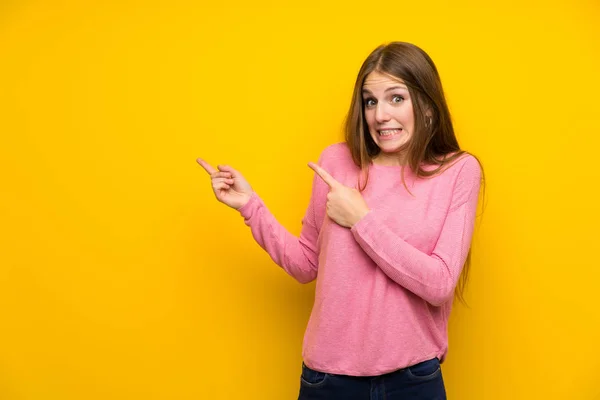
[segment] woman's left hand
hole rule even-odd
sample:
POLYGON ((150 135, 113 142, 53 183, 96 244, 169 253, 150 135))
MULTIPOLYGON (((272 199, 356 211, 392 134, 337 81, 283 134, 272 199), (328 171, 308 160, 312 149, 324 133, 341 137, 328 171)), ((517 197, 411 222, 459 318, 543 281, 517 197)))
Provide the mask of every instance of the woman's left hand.
POLYGON ((330 188, 327 198, 327 215, 338 224, 345 227, 350 228, 355 224, 370 211, 363 197, 357 189, 348 187, 335 180, 328 172, 316 164, 311 162, 307 165, 316 172, 330 188))

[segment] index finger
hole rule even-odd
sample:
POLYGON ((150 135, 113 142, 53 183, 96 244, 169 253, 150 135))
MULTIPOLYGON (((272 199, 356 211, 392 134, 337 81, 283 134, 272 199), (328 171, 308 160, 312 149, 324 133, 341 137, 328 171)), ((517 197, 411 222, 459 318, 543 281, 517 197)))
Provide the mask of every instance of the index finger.
POLYGON ((218 171, 212 167, 212 166, 202 159, 200 158, 197 159, 198 164, 199 164, 205 169, 207 173, 212 175, 214 173, 218 171))
POLYGON ((309 161, 308 166, 316 172, 330 188, 332 188, 337 185, 339 185, 339 182, 334 178, 325 170, 315 163, 310 162, 309 161))

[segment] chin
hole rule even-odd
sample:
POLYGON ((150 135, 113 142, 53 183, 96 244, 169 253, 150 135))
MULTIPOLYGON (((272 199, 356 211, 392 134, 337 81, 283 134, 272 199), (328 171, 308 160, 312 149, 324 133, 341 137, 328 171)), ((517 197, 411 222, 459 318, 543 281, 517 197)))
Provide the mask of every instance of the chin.
POLYGON ((380 145, 378 144, 379 149, 384 153, 388 154, 399 153, 406 150, 408 146, 408 142, 403 142, 403 143, 391 145, 385 145, 387 144, 380 145))

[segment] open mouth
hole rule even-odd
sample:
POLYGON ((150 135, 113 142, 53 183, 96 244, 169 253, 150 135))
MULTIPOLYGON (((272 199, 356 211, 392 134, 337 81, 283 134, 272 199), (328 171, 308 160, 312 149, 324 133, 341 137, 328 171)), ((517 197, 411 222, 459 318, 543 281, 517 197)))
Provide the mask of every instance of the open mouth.
POLYGON ((391 129, 379 130, 378 133, 380 137, 391 137, 395 135, 399 134, 404 130, 401 128, 397 128, 399 129, 391 129))

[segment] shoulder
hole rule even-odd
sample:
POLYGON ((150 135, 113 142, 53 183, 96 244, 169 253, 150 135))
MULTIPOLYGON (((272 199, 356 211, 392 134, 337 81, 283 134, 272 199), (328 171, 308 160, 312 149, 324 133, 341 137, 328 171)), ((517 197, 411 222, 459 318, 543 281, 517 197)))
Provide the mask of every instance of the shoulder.
POLYGON ((440 176, 449 179, 453 180, 457 178, 473 180, 478 180, 481 178, 482 172, 481 164, 477 157, 467 152, 465 152, 453 160, 443 167, 440 176))
POLYGON ((437 182, 451 194, 452 202, 452 210, 470 202, 475 202, 469 204, 475 204, 480 190, 482 182, 482 170, 481 165, 477 157, 466 152, 461 154, 455 159, 448 162, 437 176, 437 182))
POLYGON ((338 142, 340 143, 335 143, 328 146, 322 151, 319 160, 319 164, 323 167, 328 167, 336 169, 344 169, 351 168, 354 164, 350 150, 345 142, 338 142))
POLYGON ((477 157, 469 153, 465 153, 459 157, 456 162, 458 168, 460 169, 459 174, 462 176, 471 176, 477 178, 481 176, 482 171, 481 164, 477 157))
POLYGON ((449 171, 453 171, 449 178, 449 183, 452 187, 454 201, 458 204, 465 204, 471 199, 477 199, 482 183, 482 170, 480 162, 477 157, 469 153, 464 153, 455 160, 449 169, 449 171))
POLYGON ((325 147, 321 153, 320 157, 322 160, 337 159, 344 159, 351 158, 351 154, 349 148, 345 142, 338 142, 340 143, 335 143, 325 147))
MULTIPOLYGON (((450 193, 457 204, 464 204, 468 198, 478 192, 482 184, 482 167, 477 157, 466 152, 461 154, 454 159, 448 162, 442 167, 441 171, 432 176, 431 179, 450 193)), ((446 159, 453 156, 453 154, 448 154, 446 159)))

